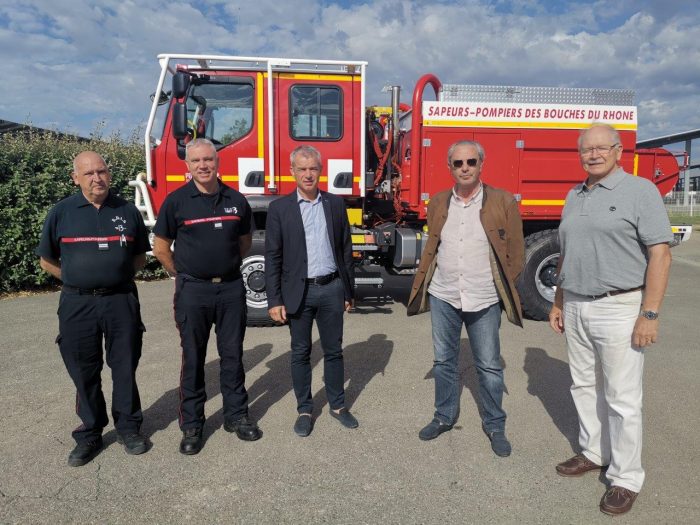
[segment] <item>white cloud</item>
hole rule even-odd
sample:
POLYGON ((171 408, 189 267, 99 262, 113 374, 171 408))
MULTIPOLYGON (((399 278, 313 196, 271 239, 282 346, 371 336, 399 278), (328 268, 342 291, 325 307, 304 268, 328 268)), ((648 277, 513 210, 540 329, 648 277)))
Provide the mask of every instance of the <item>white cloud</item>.
POLYGON ((154 90, 159 70, 154 57, 161 52, 208 53, 369 60, 368 102, 386 103, 380 89, 386 83, 402 84, 404 101, 410 101, 413 84, 424 73, 433 72, 445 83, 468 83, 635 88, 640 109, 640 139, 700 127, 700 115, 694 110, 700 103, 700 15, 684 1, 668 0, 660 10, 658 2, 612 1, 562 3, 551 0, 448 1, 369 0, 363 3, 314 0, 237 2, 214 0, 194 2, 156 0, 150 1, 32 0, 6 7, 0 17, 0 55, 5 73, 0 118, 22 122, 30 113, 34 123, 88 132, 103 118, 109 129, 120 129, 127 133, 144 121, 149 109, 148 95, 154 90))

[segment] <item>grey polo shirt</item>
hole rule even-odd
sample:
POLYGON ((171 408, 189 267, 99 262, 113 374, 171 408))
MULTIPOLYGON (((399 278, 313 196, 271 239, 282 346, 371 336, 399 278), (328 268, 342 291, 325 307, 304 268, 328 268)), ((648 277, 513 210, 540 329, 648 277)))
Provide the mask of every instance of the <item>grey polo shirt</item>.
POLYGON ((558 284, 565 290, 583 295, 598 295, 609 291, 632 289, 644 285, 647 262, 647 246, 670 242, 673 236, 668 216, 658 189, 649 180, 627 174, 620 168, 591 188, 582 183, 574 187, 567 195, 559 229, 559 237, 561 252, 564 257, 558 284))

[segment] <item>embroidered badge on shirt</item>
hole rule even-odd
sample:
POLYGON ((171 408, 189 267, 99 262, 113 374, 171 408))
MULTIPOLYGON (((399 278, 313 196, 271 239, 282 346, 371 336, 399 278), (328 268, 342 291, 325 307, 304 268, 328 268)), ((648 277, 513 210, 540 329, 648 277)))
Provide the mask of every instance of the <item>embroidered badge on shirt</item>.
POLYGON ((114 227, 116 231, 120 232, 120 233, 125 231, 127 222, 123 217, 119 216, 116 216, 111 219, 114 224, 114 227))

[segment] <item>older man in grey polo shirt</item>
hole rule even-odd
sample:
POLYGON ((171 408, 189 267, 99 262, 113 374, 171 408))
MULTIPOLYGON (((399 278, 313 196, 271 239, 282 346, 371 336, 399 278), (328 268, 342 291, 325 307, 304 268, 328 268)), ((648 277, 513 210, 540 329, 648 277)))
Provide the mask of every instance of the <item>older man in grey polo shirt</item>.
POLYGON ((607 468, 606 476, 610 485, 600 503, 600 510, 608 514, 621 514, 630 510, 643 483, 645 474, 641 464, 642 418, 642 383, 644 348, 657 341, 660 308, 667 284, 671 258, 668 244, 672 237, 671 227, 659 191, 650 181, 624 173, 618 164, 622 154, 622 145, 617 131, 608 125, 594 124, 579 136, 579 150, 581 163, 588 176, 585 182, 574 187, 567 196, 559 231, 561 254, 559 262, 559 285, 550 315, 550 325, 556 333, 565 333, 573 385, 570 390, 579 416, 581 453, 557 465, 556 472, 566 477, 579 476, 589 471, 607 468))

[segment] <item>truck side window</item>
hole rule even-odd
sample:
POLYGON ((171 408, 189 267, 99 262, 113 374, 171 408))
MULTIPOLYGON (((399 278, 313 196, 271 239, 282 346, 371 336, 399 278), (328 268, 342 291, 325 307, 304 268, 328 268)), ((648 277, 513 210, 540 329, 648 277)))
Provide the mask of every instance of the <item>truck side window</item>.
POLYGON ((251 83, 221 82, 195 82, 187 99, 188 126, 192 128, 195 137, 203 137, 208 139, 218 146, 225 146, 239 139, 249 133, 252 128, 253 120, 253 113, 254 89, 251 83))
POLYGON ((295 85, 290 91, 291 128, 290 133, 293 138, 299 140, 325 140, 334 141, 340 139, 342 135, 342 92, 337 86, 323 86, 295 85))

